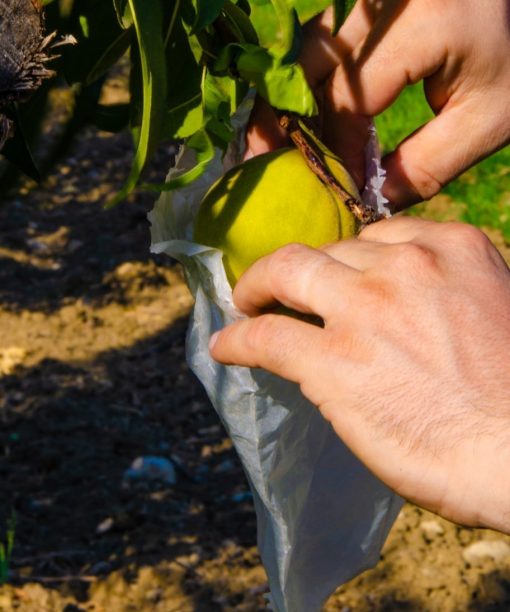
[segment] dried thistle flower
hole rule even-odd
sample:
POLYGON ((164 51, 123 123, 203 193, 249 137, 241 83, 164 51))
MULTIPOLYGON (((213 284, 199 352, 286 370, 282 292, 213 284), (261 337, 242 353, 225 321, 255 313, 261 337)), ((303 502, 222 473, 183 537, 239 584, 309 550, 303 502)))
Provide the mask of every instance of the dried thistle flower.
POLYGON ((45 65, 57 56, 50 53, 54 47, 63 43, 76 42, 71 37, 55 43, 56 32, 45 36, 44 27, 44 15, 38 0, 0 0, 0 150, 13 131, 12 121, 6 116, 5 110, 10 104, 26 100, 42 83, 44 79, 51 77, 54 73, 45 65))

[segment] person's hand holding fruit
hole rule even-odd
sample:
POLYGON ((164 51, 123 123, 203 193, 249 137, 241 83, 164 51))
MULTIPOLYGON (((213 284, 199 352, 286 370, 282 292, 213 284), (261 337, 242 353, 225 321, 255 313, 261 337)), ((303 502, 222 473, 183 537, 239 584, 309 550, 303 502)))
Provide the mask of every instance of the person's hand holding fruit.
MULTIPOLYGON (((371 118, 388 108, 407 85, 423 81, 425 95, 436 117, 405 140, 382 161, 388 175, 384 192, 396 211, 433 196, 446 184, 475 163, 507 144, 510 139, 510 4, 507 0, 476 1, 413 0, 358 0, 337 37, 331 38, 332 10, 308 25, 301 60, 309 81, 323 101, 323 135, 326 145, 341 156, 361 187, 363 183, 364 150, 371 118)), ((248 136, 249 157, 285 144, 285 135, 279 128, 270 108, 261 103, 254 114, 248 136)))
MULTIPOLYGON (((234 302, 249 318, 232 324, 211 340, 211 356, 224 363, 263 368, 297 382, 346 444, 380 478, 401 495, 456 522, 510 530, 510 270, 482 232, 464 224, 440 224, 409 218, 396 218, 369 225, 356 237, 316 249, 294 243, 259 259, 240 279, 234 288, 234 302), (267 313, 278 305, 323 318, 324 328, 281 314, 267 313)), ((329 38, 328 12, 309 27, 302 60, 310 82, 323 92, 324 136, 329 147, 340 154, 361 186, 363 182, 361 158, 370 118, 388 107, 407 84, 424 80, 425 91, 436 118, 413 134, 383 161, 389 176, 384 191, 396 211, 433 194, 465 169, 510 141, 510 4, 507 0, 452 2, 441 0, 359 0, 336 39, 329 38)), ((255 155, 283 145, 286 140, 268 109, 260 105, 248 133, 249 150, 255 155)))

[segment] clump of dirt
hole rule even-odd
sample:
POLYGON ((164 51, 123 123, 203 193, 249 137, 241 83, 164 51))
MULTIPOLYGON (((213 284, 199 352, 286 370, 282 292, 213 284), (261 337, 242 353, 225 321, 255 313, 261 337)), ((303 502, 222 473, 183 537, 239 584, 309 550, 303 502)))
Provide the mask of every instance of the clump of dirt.
MULTIPOLYGON (((171 259, 150 256, 147 214, 154 198, 138 193, 118 208, 105 211, 102 206, 124 179, 132 156, 129 138, 87 130, 42 186, 24 185, 18 194, 4 199, 0 208, 0 471, 0 531, 13 509, 17 522, 8 586, 0 587, 0 610, 35 612, 221 611, 254 612, 266 608, 267 581, 256 548, 256 522, 248 487, 232 446, 202 389, 185 364, 184 347, 187 319, 192 303, 179 268, 171 259), (177 482, 126 479, 126 471, 137 457, 150 455, 170 460, 176 468, 177 482)), ((510 538, 492 532, 463 529, 411 506, 406 506, 395 524, 377 567, 340 588, 325 606, 325 611, 424 610, 510 610, 510 538)), ((158 159, 153 172, 164 174, 171 162, 171 148, 158 159)))

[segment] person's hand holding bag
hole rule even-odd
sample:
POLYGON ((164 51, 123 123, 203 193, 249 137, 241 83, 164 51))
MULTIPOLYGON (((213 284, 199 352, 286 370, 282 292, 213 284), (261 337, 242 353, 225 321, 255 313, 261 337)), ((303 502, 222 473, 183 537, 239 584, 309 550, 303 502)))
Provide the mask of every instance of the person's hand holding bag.
POLYGON ((211 339, 211 356, 222 363, 264 368, 299 384, 305 396, 315 404, 341 438, 371 471, 400 495, 447 518, 464 524, 490 527, 510 532, 510 271, 494 247, 480 231, 468 225, 433 223, 411 218, 393 218, 367 227, 357 238, 316 249, 291 244, 256 262, 241 278, 234 291, 235 304, 251 318, 233 323, 211 339), (301 312, 319 315, 325 322, 324 329, 284 315, 266 314, 277 302, 301 312))

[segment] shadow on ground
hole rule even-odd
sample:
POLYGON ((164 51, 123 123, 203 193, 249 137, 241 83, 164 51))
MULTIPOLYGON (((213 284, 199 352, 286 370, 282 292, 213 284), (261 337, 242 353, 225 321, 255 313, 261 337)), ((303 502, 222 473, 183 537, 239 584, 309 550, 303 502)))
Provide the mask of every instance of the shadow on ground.
MULTIPOLYGON (((255 520, 243 473, 227 439, 198 382, 184 364, 183 348, 186 320, 182 318, 163 332, 124 351, 111 351, 81 368, 53 360, 44 360, 32 369, 19 368, 16 374, 2 378, 0 386, 4 400, 0 438, 3 456, 0 462, 0 496, 14 508, 17 518, 16 547, 13 562, 14 578, 56 580, 64 576, 86 576, 100 576, 122 568, 136 575, 138 568, 165 560, 192 556, 191 566, 216 558, 222 546, 249 547, 255 545, 255 520), (156 481, 128 481, 123 477, 134 458, 148 454, 171 459, 177 468, 177 483, 172 487, 156 481)), ((190 568, 190 579, 197 580, 190 568)))

